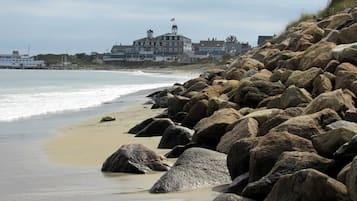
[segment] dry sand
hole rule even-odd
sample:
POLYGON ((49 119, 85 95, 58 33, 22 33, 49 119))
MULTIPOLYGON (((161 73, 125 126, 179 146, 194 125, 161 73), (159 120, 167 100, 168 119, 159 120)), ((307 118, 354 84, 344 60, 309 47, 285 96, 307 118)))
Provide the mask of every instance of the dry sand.
POLYGON ((138 123, 148 118, 153 117, 161 113, 164 110, 160 109, 151 110, 150 106, 140 105, 138 106, 132 106, 123 110, 108 115, 116 118, 115 121, 100 123, 99 122, 102 116, 88 120, 77 125, 73 125, 60 129, 58 136, 48 141, 44 146, 49 159, 51 161, 62 164, 80 166, 95 166, 100 167, 104 160, 119 148, 122 144, 140 143, 152 149, 162 155, 169 150, 157 149, 160 137, 135 138, 134 135, 126 133, 129 129, 138 123))

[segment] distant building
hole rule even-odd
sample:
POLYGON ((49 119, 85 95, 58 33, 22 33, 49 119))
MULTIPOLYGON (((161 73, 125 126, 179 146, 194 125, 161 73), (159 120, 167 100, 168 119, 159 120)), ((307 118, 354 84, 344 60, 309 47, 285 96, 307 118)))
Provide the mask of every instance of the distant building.
POLYGON ((119 45, 113 46, 110 54, 106 54, 103 58, 104 62, 129 61, 166 61, 179 60, 180 57, 186 54, 192 54, 192 44, 191 39, 185 36, 178 34, 178 27, 175 23, 173 26, 172 24, 172 29, 171 33, 168 33, 154 37, 154 31, 150 29, 147 32, 147 37, 136 40, 133 43, 133 45, 119 45))
POLYGON ((12 54, 4 54, 0 55, 0 66, 9 67, 43 67, 45 66, 45 62, 42 60, 36 60, 28 55, 20 55, 18 51, 13 51, 12 54))
POLYGON ((273 38, 273 36, 258 36, 258 40, 257 44, 259 45, 264 43, 264 42, 273 38))
POLYGON ((199 55, 208 57, 216 59, 222 59, 223 55, 228 54, 232 56, 240 54, 249 50, 252 47, 247 43, 241 43, 237 41, 227 41, 214 39, 210 40, 209 39, 207 40, 203 40, 198 43, 194 43, 193 46, 193 50, 195 54, 195 55, 199 55))

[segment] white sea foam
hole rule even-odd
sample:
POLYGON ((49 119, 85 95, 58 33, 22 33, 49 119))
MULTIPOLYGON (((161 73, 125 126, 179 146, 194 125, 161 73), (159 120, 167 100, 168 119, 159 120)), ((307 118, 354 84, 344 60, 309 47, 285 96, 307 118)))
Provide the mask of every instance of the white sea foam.
POLYGON ((173 83, 158 83, 156 84, 121 85, 109 85, 92 88, 79 88, 75 89, 67 88, 54 88, 50 90, 41 88, 36 89, 31 89, 31 91, 12 93, 7 93, 0 95, 0 121, 11 121, 34 116, 71 110, 79 110, 85 108, 97 106, 112 101, 121 96, 143 90, 167 86, 171 85, 173 83))

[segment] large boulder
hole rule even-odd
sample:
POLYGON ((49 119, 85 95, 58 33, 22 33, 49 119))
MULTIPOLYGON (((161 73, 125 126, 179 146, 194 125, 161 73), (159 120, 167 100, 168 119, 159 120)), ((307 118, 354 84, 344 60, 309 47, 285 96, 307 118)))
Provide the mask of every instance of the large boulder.
POLYGON ((347 93, 341 89, 339 89, 334 91, 321 94, 309 103, 305 109, 304 114, 311 114, 322 110, 326 108, 328 108, 332 109, 338 113, 340 114, 344 114, 346 110, 355 108, 354 107, 354 102, 350 93, 347 93))
POLYGON ((334 154, 334 158, 337 160, 347 163, 351 161, 357 154, 357 135, 354 135, 351 140, 340 147, 339 148, 334 154))
POLYGON ((190 99, 186 97, 177 95, 175 96, 169 97, 168 102, 168 113, 170 116, 174 116, 178 113, 182 111, 185 104, 189 102, 190 99))
POLYGON ((255 111, 248 114, 243 117, 242 118, 242 119, 249 118, 253 118, 258 121, 259 125, 263 124, 266 121, 274 117, 275 116, 283 113, 283 110, 279 109, 261 109, 256 111, 255 111))
POLYGON ((136 137, 143 137, 158 136, 162 136, 162 135, 168 126, 175 125, 173 121, 172 123, 172 120, 167 118, 156 118, 144 128, 138 132, 137 133, 135 136, 136 137))
POLYGON ((295 85, 295 86, 300 88, 304 88, 310 91, 312 90, 313 84, 314 79, 319 75, 323 73, 322 69, 320 68, 312 67, 312 68, 302 71, 297 70, 292 72, 285 84, 286 86, 295 85))
POLYGON ((227 184, 231 181, 229 175, 226 164, 226 155, 221 153, 201 148, 190 148, 183 153, 178 159, 171 169, 162 176, 153 186, 150 190, 151 193, 162 193, 183 191, 187 191, 195 189, 214 186, 219 185, 227 184))
POLYGON ((245 198, 235 194, 231 193, 225 193, 221 194, 212 201, 255 201, 248 198, 245 198))
POLYGON ((293 135, 287 132, 271 132, 264 136, 260 137, 258 142, 254 148, 250 150, 250 154, 249 171, 250 175, 249 181, 252 182, 258 180, 265 175, 271 170, 275 163, 283 152, 288 151, 298 151, 315 152, 311 141, 295 135, 293 135))
POLYGON ((357 201, 357 157, 355 157, 351 165, 351 168, 347 176, 346 184, 349 197, 351 200, 352 201, 357 201))
POLYGON ((254 137, 257 135, 259 126, 258 122, 253 118, 246 118, 241 121, 230 131, 226 133, 221 137, 220 141, 217 146, 216 150, 223 153, 228 153, 230 149, 236 141, 241 140, 239 139, 250 137, 254 137))
POLYGON ((194 129, 196 132, 193 137, 193 141, 203 145, 206 146, 210 147, 213 149, 215 149, 220 139, 225 132, 226 127, 231 124, 238 120, 241 116, 239 112, 237 110, 229 108, 230 109, 222 109, 217 111, 212 115, 199 121, 195 126, 194 129))
POLYGON ((183 85, 185 88, 189 88, 193 86, 195 84, 199 82, 203 82, 207 83, 208 82, 205 78, 199 77, 198 78, 194 78, 185 82, 183 85))
POLYGON ((341 63, 337 68, 335 74, 336 76, 335 89, 343 88, 341 89, 347 89, 351 90, 354 94, 357 94, 357 88, 355 84, 354 84, 357 79, 357 67, 352 64, 348 63, 341 63))
POLYGON ((357 123, 343 120, 338 120, 340 121, 337 121, 327 125, 326 128, 327 129, 331 130, 340 128, 344 128, 348 130, 356 132, 357 130, 357 123))
POLYGON ((303 112, 303 108, 297 107, 291 107, 284 110, 284 111, 274 116, 272 116, 261 124, 259 127, 259 131, 257 135, 258 136, 262 136, 268 133, 270 129, 271 129, 275 127, 289 119, 293 117, 300 116, 303 112))
POLYGON ((331 80, 325 75, 323 74, 321 74, 315 78, 313 82, 313 86, 312 95, 315 97, 323 93, 331 91, 333 88, 331 80))
POLYGON ((226 100, 219 98, 210 98, 208 102, 207 114, 208 116, 212 115, 215 111, 222 109, 227 108, 239 109, 239 107, 236 103, 226 100))
POLYGON ((264 80, 259 80, 253 81, 245 80, 244 82, 242 81, 240 85, 236 91, 235 92, 234 98, 233 98, 235 103, 239 104, 240 106, 245 107, 245 106, 255 108, 263 99, 269 97, 267 96, 272 96, 280 94, 284 91, 285 87, 281 82, 272 82, 264 80))
POLYGON ((345 128, 338 128, 329 131, 324 134, 320 135, 316 135, 312 136, 312 142, 315 148, 319 154, 326 157, 331 158, 333 157, 333 153, 342 145, 347 142, 351 140, 353 136, 357 134, 357 129, 356 131, 352 131, 345 128))
POLYGON ((171 125, 165 130, 158 146, 158 148, 168 148, 170 149, 176 146, 177 145, 185 145, 189 143, 191 141, 194 131, 188 128, 181 126, 175 125, 171 125))
POLYGON ((305 70, 314 67, 324 68, 332 58, 331 51, 331 50, 337 45, 334 43, 322 41, 318 43, 313 45, 306 50, 301 56, 300 54, 301 58, 299 64, 300 69, 305 70))
POLYGON ((345 185, 330 177, 316 170, 312 169, 305 169, 297 172, 291 175, 287 175, 278 180, 278 181, 273 188, 264 201, 322 201, 320 200, 329 201, 348 201, 347 193, 345 185))
POLYGON ((355 23, 348 27, 346 27, 340 30, 340 33, 338 35, 337 43, 340 44, 352 43, 357 42, 357 34, 356 36, 357 30, 357 22, 355 22, 355 23))
POLYGON ((312 135, 322 134, 325 132, 324 129, 327 125, 333 122, 337 121, 341 119, 337 113, 334 110, 330 109, 324 109, 324 110, 312 114, 299 116, 291 118, 277 126, 271 129, 270 131, 277 132, 281 132, 286 131, 292 134, 297 135, 303 137, 310 140, 312 135))
POLYGON ((139 123, 133 127, 127 132, 131 134, 136 134, 143 129, 149 124, 153 122, 154 120, 154 118, 149 118, 139 123))
POLYGON ((167 171, 169 168, 169 164, 165 163, 164 159, 153 151, 146 147, 140 144, 129 144, 127 145, 123 145, 104 162, 101 170, 104 172, 123 172, 140 174, 144 174, 153 171, 167 171))
POLYGON ((347 44, 342 44, 337 46, 332 50, 332 54, 335 59, 341 62, 346 62, 355 63, 356 65, 357 58, 355 58, 357 54, 357 42, 353 43, 347 44))
POLYGON ((312 101, 312 98, 310 93, 303 88, 299 88, 294 85, 291 85, 285 90, 280 99, 280 108, 285 109, 285 108, 298 106, 301 104, 306 104, 312 101))
POLYGON ((229 151, 227 157, 227 164, 231 178, 233 180, 239 176, 249 171, 250 150, 254 148, 258 142, 260 138, 255 137, 251 138, 244 138, 240 140, 233 144, 233 145, 229 151))
POLYGON ((300 170, 308 168, 312 168, 320 171, 324 173, 329 172, 334 162, 332 160, 324 158, 315 153, 309 152, 300 152, 294 151, 292 152, 286 152, 282 153, 278 160, 274 165, 274 166, 269 173, 257 181, 248 184, 243 191, 241 195, 259 200, 263 200, 269 193, 273 187, 273 186, 279 179, 285 175, 292 174, 300 170))
POLYGON ((185 126, 192 128, 198 122, 202 119, 206 117, 207 117, 207 115, 208 101, 204 99, 205 100, 200 100, 195 103, 190 109, 187 116, 185 118, 182 123, 185 126))

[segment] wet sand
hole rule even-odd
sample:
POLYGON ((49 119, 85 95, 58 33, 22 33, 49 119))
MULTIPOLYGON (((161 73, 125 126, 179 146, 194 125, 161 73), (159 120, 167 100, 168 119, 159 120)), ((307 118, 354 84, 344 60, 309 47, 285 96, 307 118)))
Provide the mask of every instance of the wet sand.
POLYGON ((99 175, 102 174, 104 180, 114 181, 114 186, 117 185, 119 191, 110 192, 117 194, 114 197, 120 198, 120 200, 164 200, 166 201, 173 200, 177 201, 182 200, 192 200, 205 201, 213 200, 219 193, 210 188, 206 188, 188 192, 161 194, 150 194, 148 191, 151 187, 164 173, 159 172, 143 175, 138 175, 122 173, 116 173, 104 174, 99 172, 102 164, 106 158, 124 144, 135 143, 140 143, 152 149, 161 155, 165 154, 169 150, 161 149, 156 149, 161 137, 136 138, 131 134, 126 133, 132 127, 143 120, 158 115, 164 110, 160 109, 151 110, 150 106, 140 105, 126 108, 118 112, 107 115, 117 118, 114 122, 98 123, 103 115, 83 122, 75 125, 68 126, 59 130, 59 134, 45 143, 44 148, 48 158, 54 164, 75 168, 83 168, 87 167, 97 169, 99 175))
POLYGON ((153 117, 161 113, 164 109, 157 109, 153 110, 147 105, 139 105, 137 106, 131 106, 118 112, 100 116, 83 122, 76 125, 71 125, 67 127, 60 129, 58 136, 48 141, 44 146, 49 159, 51 161, 62 164, 80 166, 95 166, 100 167, 104 160, 119 148, 122 144, 140 143, 154 150, 158 153, 163 155, 169 150, 157 149, 157 146, 161 138, 159 137, 135 138, 133 134, 128 134, 127 131, 138 123, 148 118, 153 117), (104 116, 116 117, 115 121, 100 123, 100 119, 104 116))

